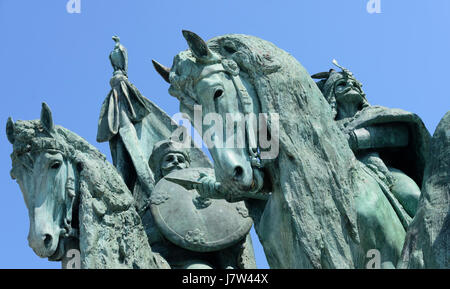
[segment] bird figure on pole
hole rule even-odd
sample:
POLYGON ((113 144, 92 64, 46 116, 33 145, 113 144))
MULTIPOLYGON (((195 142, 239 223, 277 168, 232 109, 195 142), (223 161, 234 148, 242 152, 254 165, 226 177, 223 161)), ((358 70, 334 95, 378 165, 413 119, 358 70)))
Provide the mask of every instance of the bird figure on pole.
POLYGON ((114 69, 114 75, 120 73, 126 76, 127 76, 128 63, 128 59, 127 50, 120 42, 120 38, 117 36, 113 36, 112 38, 115 42, 116 43, 114 49, 110 54, 109 57, 112 65, 114 69))

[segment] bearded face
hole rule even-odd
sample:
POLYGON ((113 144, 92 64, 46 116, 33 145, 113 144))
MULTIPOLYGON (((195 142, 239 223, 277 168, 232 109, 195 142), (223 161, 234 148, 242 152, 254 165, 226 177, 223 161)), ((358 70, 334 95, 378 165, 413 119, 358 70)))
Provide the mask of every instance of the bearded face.
POLYGON ((335 98, 339 106, 341 104, 353 104, 359 108, 363 105, 365 101, 365 97, 364 93, 361 88, 361 86, 356 79, 345 77, 339 79, 335 82, 334 89, 335 98))
POLYGON ((362 89, 362 85, 353 75, 349 70, 339 65, 335 59, 332 63, 343 70, 338 72, 332 69, 327 72, 321 72, 310 76, 315 79, 322 79, 316 83, 331 107, 333 116, 336 121, 344 118, 353 117, 357 112, 370 105, 367 101, 365 94, 362 89))
POLYGON ((166 154, 162 160, 161 168, 161 172, 163 176, 165 176, 172 172, 172 171, 184 169, 189 167, 189 162, 188 162, 183 154, 172 152, 174 153, 170 153, 166 154))

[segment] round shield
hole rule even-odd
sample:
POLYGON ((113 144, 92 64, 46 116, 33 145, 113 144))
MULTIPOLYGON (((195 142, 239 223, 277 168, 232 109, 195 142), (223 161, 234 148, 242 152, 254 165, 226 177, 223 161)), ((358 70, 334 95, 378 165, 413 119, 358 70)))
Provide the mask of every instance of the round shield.
POLYGON ((207 168, 189 168, 176 171, 171 173, 157 183, 150 198, 150 208, 156 224, 164 236, 176 245, 189 250, 200 252, 208 252, 220 250, 235 244, 246 236, 251 229, 252 221, 244 202, 230 203, 224 200, 202 198, 192 186, 193 182, 197 181, 201 173, 214 176, 214 170, 207 168))

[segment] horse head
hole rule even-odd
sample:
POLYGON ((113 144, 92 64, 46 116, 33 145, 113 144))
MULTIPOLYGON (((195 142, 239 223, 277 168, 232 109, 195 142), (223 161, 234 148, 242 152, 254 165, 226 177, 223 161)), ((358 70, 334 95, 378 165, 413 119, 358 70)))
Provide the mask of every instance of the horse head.
POLYGON ((256 124, 256 115, 260 113, 260 108, 256 93, 247 78, 242 76, 238 65, 232 58, 231 54, 238 53, 231 47, 227 47, 228 58, 210 49, 204 40, 194 33, 189 31, 182 31, 190 49, 182 52, 175 57, 174 63, 171 69, 153 61, 156 70, 171 86, 168 92, 180 100, 180 109, 193 123, 197 131, 204 132, 210 131, 210 139, 206 140, 210 152, 214 160, 215 174, 217 179, 228 189, 232 191, 257 191, 263 186, 263 180, 259 152, 259 148, 257 143, 258 131, 256 124), (201 123, 194 120, 195 110, 201 110, 202 119, 201 123), (237 124, 237 131, 234 129, 237 124))
POLYGON ((56 129, 53 123, 51 112, 47 105, 43 102, 40 120, 24 121, 18 121, 14 123, 10 117, 7 123, 7 133, 8 139, 13 145, 11 177, 16 180, 20 187, 28 210, 30 226, 28 237, 29 245, 38 256, 48 258, 52 260, 60 260, 64 251, 62 239, 74 233, 72 225, 72 208, 76 198, 75 190, 76 166, 72 162, 68 148, 62 140, 57 136, 56 129))

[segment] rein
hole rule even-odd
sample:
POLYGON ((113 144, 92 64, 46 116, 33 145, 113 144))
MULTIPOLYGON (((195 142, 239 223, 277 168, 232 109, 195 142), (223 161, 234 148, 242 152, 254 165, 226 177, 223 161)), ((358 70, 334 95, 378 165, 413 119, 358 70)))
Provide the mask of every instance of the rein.
POLYGON ((78 230, 73 228, 71 225, 73 213, 73 210, 77 194, 77 188, 79 185, 79 183, 74 183, 76 182, 75 173, 73 166, 74 165, 70 165, 66 168, 68 169, 67 178, 65 189, 66 196, 66 200, 70 200, 66 211, 66 215, 64 218, 64 227, 65 231, 63 234, 64 237, 78 237, 78 230))
MULTIPOLYGON (((255 122, 250 121, 249 118, 246 118, 245 122, 247 141, 248 141, 247 150, 248 151, 252 167, 258 168, 262 168, 262 164, 259 151, 259 147, 257 143, 256 136, 256 129, 254 126, 255 122)), ((232 79, 234 85, 238 95, 238 99, 240 102, 245 114, 253 113, 253 102, 247 90, 240 79, 239 75, 231 75, 232 79)))

